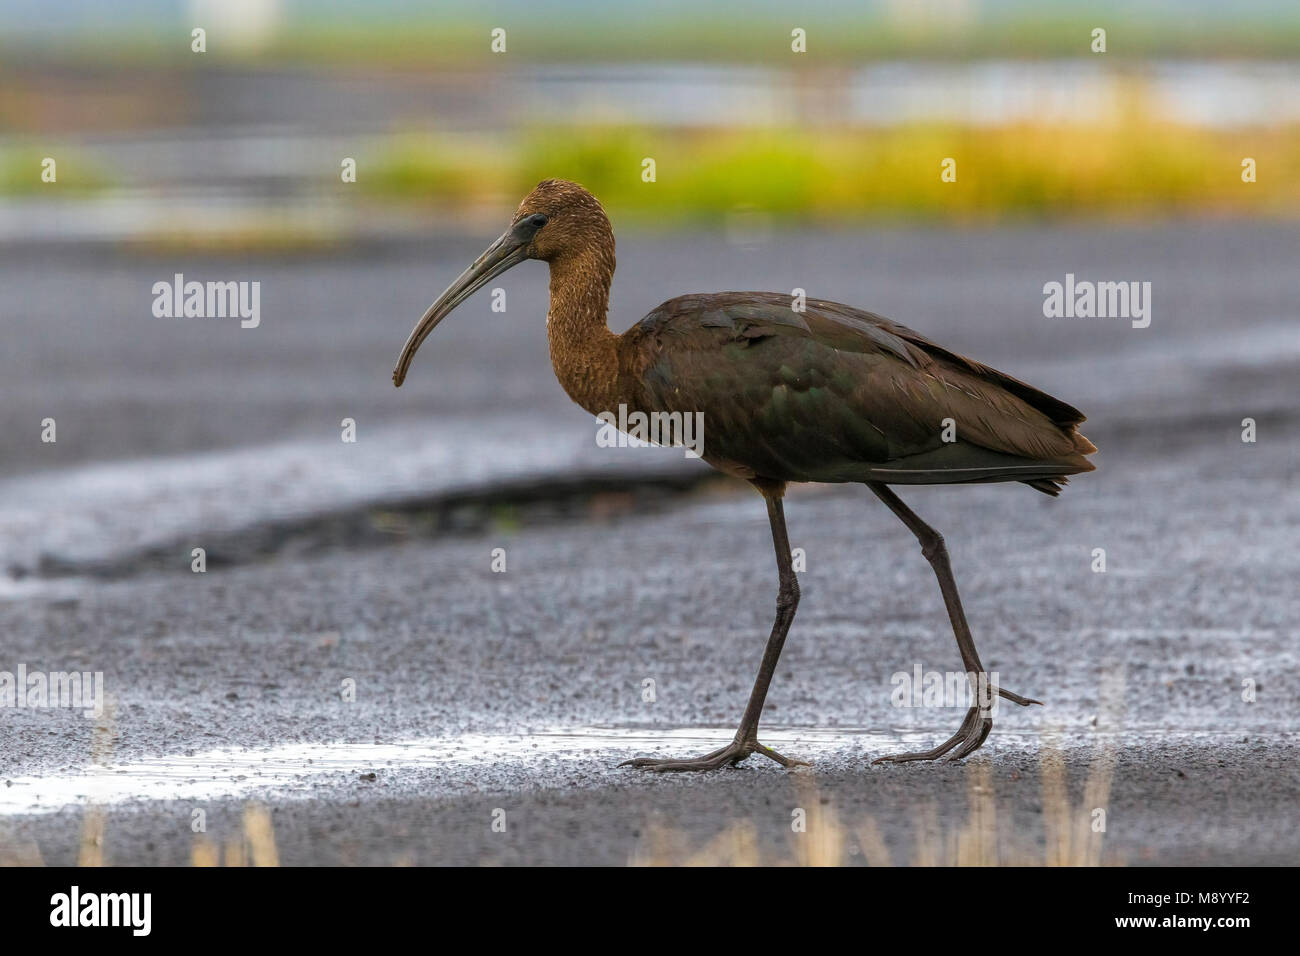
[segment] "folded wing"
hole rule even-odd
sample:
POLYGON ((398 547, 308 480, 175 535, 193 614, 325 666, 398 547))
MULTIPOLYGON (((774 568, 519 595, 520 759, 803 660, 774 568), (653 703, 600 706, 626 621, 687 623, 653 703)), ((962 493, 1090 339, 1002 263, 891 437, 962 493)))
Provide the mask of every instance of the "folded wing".
POLYGON ((1093 469, 1084 456, 1097 450, 1076 428, 1085 417, 1075 408, 1008 375, 947 350, 914 331, 882 317, 833 302, 809 300, 804 312, 794 312, 789 296, 767 293, 723 293, 683 296, 662 304, 633 330, 642 367, 636 369, 647 410, 704 412, 705 458, 738 473, 794 481, 882 480, 898 483, 927 483, 1020 480, 1053 495, 1066 475, 1093 469))

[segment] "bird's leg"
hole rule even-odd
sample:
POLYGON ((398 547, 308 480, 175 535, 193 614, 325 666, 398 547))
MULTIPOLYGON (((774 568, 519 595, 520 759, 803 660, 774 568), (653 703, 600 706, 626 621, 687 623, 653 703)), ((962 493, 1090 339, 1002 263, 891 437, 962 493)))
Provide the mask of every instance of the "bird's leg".
POLYGON ((966 671, 978 685, 972 683, 972 692, 976 694, 976 704, 970 708, 956 734, 932 750, 884 756, 872 762, 899 762, 937 759, 956 748, 950 759, 963 759, 983 744, 992 727, 992 716, 983 696, 991 689, 999 696, 1023 706, 1042 703, 999 688, 993 688, 980 660, 963 610, 943 537, 923 521, 885 484, 867 481, 868 486, 913 533, 921 544, 922 551, 936 574, 966 671))
POLYGON ((768 757, 788 768, 808 763, 787 757, 759 743, 757 733, 760 718, 770 684, 799 600, 799 588, 793 567, 782 503, 783 485, 772 485, 755 481, 755 485, 764 496, 767 504, 780 579, 776 616, 764 653, 758 674, 739 728, 733 741, 725 747, 698 758, 681 760, 648 758, 638 758, 624 762, 621 766, 630 766, 660 772, 713 770, 726 765, 735 765, 755 752, 768 757))

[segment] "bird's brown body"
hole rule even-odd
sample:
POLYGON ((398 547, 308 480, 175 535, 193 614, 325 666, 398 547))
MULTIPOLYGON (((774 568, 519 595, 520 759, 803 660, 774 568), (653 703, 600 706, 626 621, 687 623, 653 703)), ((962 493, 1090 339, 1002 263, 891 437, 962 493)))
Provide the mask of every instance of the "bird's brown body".
MULTIPOLYGON (((1084 417, 1078 410, 1018 380, 947 350, 912 330, 877 315, 834 302, 811 300, 798 304, 790 294, 731 292, 680 296, 663 303, 621 336, 607 327, 609 292, 615 266, 614 237, 597 203, 598 220, 573 227, 574 240, 551 259, 550 308, 547 319, 552 363, 558 380, 574 401, 593 414, 625 407, 645 412, 703 413, 708 433, 703 458, 718 469, 740 477, 792 482, 880 481, 901 484, 1020 480, 1053 495, 1065 476, 1093 469, 1084 456, 1097 449, 1075 430, 1084 417), (945 419, 952 421, 955 441, 944 441, 945 419)), ((525 200, 520 216, 543 207, 525 200)), ((561 196, 573 185, 549 181, 561 196)))
MULTIPOLYGON (((509 230, 435 302, 412 333, 393 377, 399 386, 419 345, 441 319, 487 280, 529 257, 549 262, 551 272, 548 335, 554 372, 571 399, 593 414, 631 411, 704 415, 703 459, 719 470, 752 481, 768 502, 781 579, 777 620, 736 743, 697 760, 637 760, 635 765, 658 770, 707 770, 761 752, 787 765, 796 763, 757 743, 757 725, 768 684, 797 603, 798 587, 791 570, 781 499, 787 482, 863 482, 913 530, 936 571, 968 673, 983 676, 941 539, 891 492, 887 485, 1018 481, 1055 496, 1069 475, 1090 471, 1093 446, 1076 428, 1085 419, 1077 409, 995 369, 963 357, 888 319, 845 305, 775 293, 733 292, 681 296, 665 302, 621 336, 607 328, 609 293, 615 265, 613 232, 601 206, 582 186, 549 179, 524 200, 509 230)), ((986 709, 972 708, 957 735, 936 750, 891 759, 931 759, 957 746, 960 757, 981 745, 992 723, 986 709)), ((999 689, 994 693, 1023 705, 1032 701, 999 689)))
POLYGON ((676 412, 702 411, 709 430, 704 457, 710 464, 740 477, 796 482, 880 482, 916 484, 1020 480, 1054 495, 1064 476, 1093 469, 1084 456, 1096 449, 1074 429, 1084 417, 1075 409, 1008 376, 946 350, 913 331, 881 317, 836 303, 812 300, 796 313, 789 295, 744 292, 685 296, 668 301, 619 339, 619 351, 638 372, 641 405, 648 410, 676 412), (945 423, 951 423, 952 441, 944 441, 945 423))

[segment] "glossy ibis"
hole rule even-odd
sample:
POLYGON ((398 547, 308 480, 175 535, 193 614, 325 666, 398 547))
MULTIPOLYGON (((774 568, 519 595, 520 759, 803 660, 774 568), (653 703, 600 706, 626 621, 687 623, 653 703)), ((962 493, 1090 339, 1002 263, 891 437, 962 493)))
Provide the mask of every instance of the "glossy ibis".
MULTIPOLYGON (((508 229, 424 313, 402 349, 392 380, 400 387, 418 348, 441 320, 485 283, 528 258, 545 261, 550 268, 549 349, 555 374, 570 398, 593 415, 626 407, 646 413, 704 413, 703 460, 724 473, 748 480, 765 498, 779 573, 776 616, 751 694, 733 742, 698 759, 634 759, 628 765, 658 771, 711 770, 760 753, 788 767, 801 763, 758 743, 758 728, 764 701, 800 597, 781 502, 788 482, 862 482, 912 531, 936 574, 967 674, 984 684, 985 701, 971 706, 956 734, 932 750, 880 758, 899 761, 965 757, 982 745, 991 728, 987 680, 964 614, 942 536, 906 506, 889 485, 1017 481, 1054 497, 1070 475, 1094 469, 1085 456, 1097 449, 1075 429, 1085 418, 1078 410, 1012 377, 957 354, 888 319, 838 303, 809 299, 800 312, 787 294, 744 292, 687 295, 666 301, 625 333, 616 336, 605 323, 615 265, 615 239, 599 201, 576 183, 547 179, 525 197, 508 229)), ((998 687, 997 694, 1020 705, 1038 703, 998 687)))

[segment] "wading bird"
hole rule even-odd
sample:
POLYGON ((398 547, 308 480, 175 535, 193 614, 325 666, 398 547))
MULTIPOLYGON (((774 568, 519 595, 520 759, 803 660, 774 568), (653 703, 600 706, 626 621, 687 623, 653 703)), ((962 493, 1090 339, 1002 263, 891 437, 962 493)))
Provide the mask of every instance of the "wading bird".
MULTIPOLYGON (((614 234, 601 204, 580 185, 547 179, 524 199, 509 228, 428 308, 407 339, 392 377, 400 387, 419 346, 446 316, 488 281, 529 258, 550 264, 548 335, 553 371, 570 398, 595 416, 623 406, 646 414, 703 413, 707 432, 702 457, 717 470, 748 480, 766 501, 779 575, 776 616, 751 694, 733 742, 695 760, 638 758, 624 764, 656 771, 702 771, 738 763, 756 752, 789 767, 802 763, 758 743, 758 727, 766 696, 799 599, 781 499, 789 482, 862 482, 913 532, 936 575, 967 674, 977 677, 986 697, 991 692, 964 614, 942 536, 910 510, 889 485, 1017 481, 1054 497, 1069 475, 1094 470, 1085 456, 1097 450, 1075 427, 1085 419, 1078 410, 1020 381, 944 348, 913 331, 877 315, 828 301, 808 300, 798 312, 790 295, 749 292, 694 294, 668 300, 620 336, 605 324, 615 261, 614 234)), ((983 744, 993 724, 987 699, 971 707, 956 734, 932 750, 878 758, 893 761, 964 758, 983 744)), ((997 687, 997 695, 1021 705, 1039 703, 997 687)))

